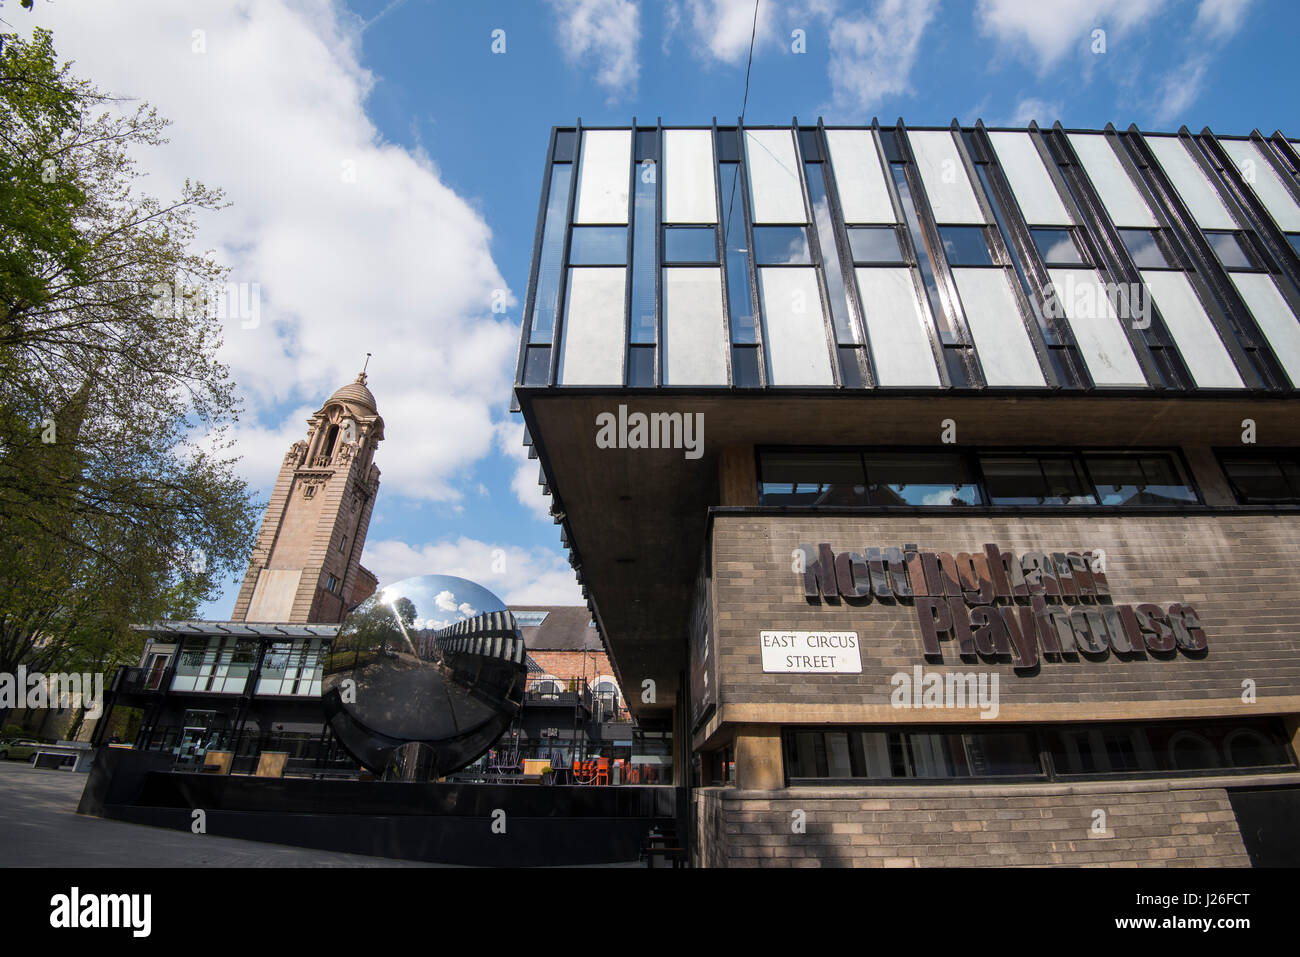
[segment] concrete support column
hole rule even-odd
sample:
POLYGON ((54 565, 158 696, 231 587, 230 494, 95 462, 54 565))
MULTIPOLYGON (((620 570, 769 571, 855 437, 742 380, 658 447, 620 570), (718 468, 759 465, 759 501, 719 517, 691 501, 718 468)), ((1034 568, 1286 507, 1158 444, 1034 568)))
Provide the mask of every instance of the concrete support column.
POLYGON ((784 780, 780 730, 780 725, 740 725, 736 731, 734 744, 737 787, 743 790, 774 790, 784 788, 784 780))
POLYGON ((1300 757, 1300 714, 1293 714, 1284 717, 1284 727, 1289 739, 1293 753, 1300 757))

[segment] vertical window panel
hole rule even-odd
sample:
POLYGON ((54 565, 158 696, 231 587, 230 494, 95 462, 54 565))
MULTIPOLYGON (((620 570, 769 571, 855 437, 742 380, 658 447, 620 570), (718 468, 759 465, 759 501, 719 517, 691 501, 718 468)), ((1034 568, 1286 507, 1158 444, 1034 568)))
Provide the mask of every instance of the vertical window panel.
POLYGON ((560 360, 559 385, 623 385, 625 286, 626 268, 571 268, 566 299, 562 354, 560 360))
POLYGON ((724 163, 720 165, 721 199, 725 221, 724 232, 728 293, 728 302, 732 342, 736 344, 752 344, 757 342, 757 337, 749 274, 749 251, 747 243, 743 196, 734 196, 740 188, 739 163, 724 163))
POLYGON ((677 130, 664 130, 663 211, 665 223, 712 224, 717 222, 717 208, 714 175, 713 140, 711 130, 677 130))
POLYGON ((572 164, 556 164, 552 169, 539 258, 538 276, 530 328, 530 344, 546 344, 552 341, 563 263, 563 253, 572 169, 572 164))
POLYGON ((764 319, 764 333, 771 373, 770 384, 781 386, 808 385, 832 385, 834 381, 831 369, 824 314, 815 268, 788 267, 784 268, 762 268, 758 271, 764 319))
POLYGON ((1048 269, 1055 299, 1068 321, 1074 338, 1094 384, 1098 386, 1146 386, 1147 382, 1119 319, 1107 298, 1105 288, 1094 271, 1082 269, 1048 269))
POLYGON ((1300 206, 1267 159, 1252 141, 1221 139, 1220 143, 1274 220, 1282 231, 1300 231, 1300 206))
POLYGON ((1071 230, 1043 229, 1031 229, 1031 237, 1045 266, 1063 266, 1088 265, 1084 252, 1075 238, 1071 230))
POLYGON ((792 132, 788 130, 747 130, 745 134, 747 163, 754 223, 807 223, 807 218, 792 132))
POLYGON ((974 268, 953 269, 954 279, 964 307, 967 322, 988 386, 1046 386, 1045 380, 1023 322, 1006 271, 974 268))
POLYGON ((877 382, 882 386, 937 386, 941 384, 930 343, 928 326, 922 313, 911 271, 905 267, 863 267, 855 270, 877 382))
POLYGON ((1033 225, 1072 226, 1073 222, 1030 134, 1019 132, 990 132, 989 136, 997 156, 1026 222, 1033 225))
POLYGON ((657 338, 657 305, 656 301, 657 255, 656 167, 652 164, 638 170, 635 186, 635 216, 633 234, 633 263, 631 309, 629 336, 632 343, 654 343, 657 338))
POLYGON ((849 312, 833 221, 825 187, 822 164, 808 163, 805 168, 826 281, 836 339, 839 344, 856 344, 860 342, 858 330, 849 312))
POLYGON ((1202 388, 1244 388, 1243 383, 1232 359, 1184 273, 1173 271, 1146 271, 1141 275, 1196 385, 1202 388))
POLYGON ((1114 224, 1119 227, 1155 227, 1159 225, 1157 221, 1105 135, 1093 133, 1072 133, 1067 135, 1086 172, 1114 224))
POLYGON ((908 131, 908 139, 916 159, 916 164, 937 223, 966 224, 985 224, 985 219, 950 130, 928 131, 908 131))
POLYGON ((628 218, 630 166, 631 162, 632 130, 592 130, 584 131, 574 220, 574 224, 627 224, 628 218))
POLYGON ((1184 141, 1177 137, 1148 135, 1144 138, 1165 173, 1172 183, 1195 220, 1204 229, 1237 229, 1238 225, 1224 204, 1217 191, 1189 151, 1184 141))
POLYGON ((1259 273, 1232 272, 1230 277, 1269 343, 1293 386, 1300 386, 1300 324, 1278 289, 1275 280, 1270 276, 1259 273))
POLYGON ((663 268, 664 322, 664 384, 669 386, 712 385, 727 385, 727 343, 723 318, 721 269, 714 267, 663 268))
POLYGON ((873 133, 869 130, 826 130, 825 134, 842 211, 846 223, 895 223, 897 219, 873 133))

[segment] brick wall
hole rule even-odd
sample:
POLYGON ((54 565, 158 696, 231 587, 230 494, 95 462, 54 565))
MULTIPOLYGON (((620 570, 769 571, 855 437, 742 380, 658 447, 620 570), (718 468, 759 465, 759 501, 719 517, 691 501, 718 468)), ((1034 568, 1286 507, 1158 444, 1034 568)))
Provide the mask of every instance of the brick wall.
MULTIPOLYGON (((1300 695, 1300 517, 1288 515, 1071 516, 1055 515, 1039 517, 979 516, 715 516, 712 544, 718 704, 788 705, 787 718, 795 721, 807 705, 889 705, 890 675, 922 664, 928 671, 993 671, 999 674, 1002 706, 1027 704, 1060 705, 1060 720, 1086 721, 1095 716, 1087 705, 1203 700, 1240 701, 1243 679, 1254 680, 1260 703, 1243 711, 1269 713, 1268 697, 1300 695), (989 541, 1015 553, 1104 548, 1113 603, 1194 604, 1209 641, 1209 654, 1197 661, 1180 652, 1170 661, 1150 657, 1044 660, 1038 672, 1019 676, 1009 661, 962 661, 951 641, 943 641, 943 664, 925 660, 915 611, 911 603, 809 604, 791 564, 791 553, 801 543, 830 543, 835 552, 915 543, 931 551, 977 551, 989 541), (862 675, 764 674, 758 634, 771 629, 856 631, 861 639, 862 675)), ((917 712, 897 711, 899 721, 917 712)))
POLYGON ((606 654, 602 651, 552 651, 528 649, 528 655, 549 674, 560 679, 568 680, 585 676, 589 684, 594 682, 597 677, 603 675, 614 677, 614 672, 606 654))
POLYGON ((804 788, 762 792, 717 788, 694 790, 694 866, 851 866, 884 867, 952 866, 1250 866, 1226 791, 1208 779, 1200 781, 922 788, 804 788), (1105 811, 1105 833, 1093 833, 1095 810, 1105 811), (792 831, 795 810, 804 811, 805 832, 792 831))

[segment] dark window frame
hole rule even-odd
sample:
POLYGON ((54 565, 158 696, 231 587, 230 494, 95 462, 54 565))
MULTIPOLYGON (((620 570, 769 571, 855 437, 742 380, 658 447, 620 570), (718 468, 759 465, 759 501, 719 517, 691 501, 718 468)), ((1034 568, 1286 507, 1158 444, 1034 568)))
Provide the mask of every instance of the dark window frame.
POLYGON ((1028 226, 1035 252, 1045 268, 1096 268, 1093 259, 1078 233, 1077 227, 1053 226, 1028 226), (1050 233, 1063 233, 1069 238, 1078 256, 1079 262, 1067 262, 1055 259, 1049 260, 1039 240, 1043 236, 1050 233))
POLYGON ((783 725, 781 729, 782 772, 787 786, 968 786, 991 783, 1110 781, 1290 773, 1300 770, 1300 764, 1285 732, 1281 715, 1269 715, 1247 718, 1192 720, 1061 722, 1042 725, 1009 724, 989 729, 974 723, 927 725, 783 725), (999 732, 1029 734, 1041 772, 1032 774, 942 776, 840 777, 791 774, 794 736, 801 733, 878 733, 912 735, 987 734, 999 732), (1289 762, 1280 764, 1224 766, 1186 770, 1170 767, 1150 769, 1063 771, 1057 768, 1050 736, 1070 732, 1144 732, 1154 729, 1174 735, 1182 731, 1219 733, 1223 738, 1242 730, 1265 731, 1289 762))
POLYGON ((1225 460, 1229 458, 1252 459, 1264 462, 1288 461, 1300 468, 1300 449, 1288 447, 1267 446, 1246 448, 1218 447, 1213 449, 1216 461, 1237 503, 1241 505, 1261 506, 1277 506, 1300 505, 1300 487, 1295 497, 1282 501, 1272 500, 1266 501, 1256 500, 1244 493, 1229 471, 1225 460))
POLYGON ((669 223, 660 225, 662 236, 661 247, 663 251, 663 258, 659 268, 678 266, 718 266, 718 226, 711 224, 677 224, 669 223), (708 251, 711 258, 674 258, 669 247, 669 236, 685 236, 689 234, 697 234, 702 237, 705 233, 709 233, 708 251))
POLYGON ((1260 256, 1246 230, 1204 229, 1202 234, 1213 255, 1215 263, 1224 271, 1230 273, 1243 272, 1268 272, 1260 256), (1227 236, 1232 238, 1247 260, 1247 265, 1230 265, 1223 260, 1213 240, 1217 236, 1227 236))
POLYGON ((1121 512, 1136 507, 1196 508, 1205 506, 1205 499, 1182 449, 1168 446, 1130 447, 1093 445, 1083 446, 1047 446, 1031 448, 1020 446, 972 446, 968 445, 898 446, 755 445, 754 450, 758 502, 760 506, 795 508, 817 507, 873 510, 907 508, 946 508, 965 509, 996 508, 1036 510, 1057 508, 1090 509, 1121 512), (873 454, 959 455, 975 484, 979 501, 965 506, 871 504, 870 475, 866 467, 866 455, 873 454), (857 454, 862 464, 866 502, 860 505, 778 505, 764 502, 763 454, 773 452, 792 454, 804 453, 857 454), (1091 490, 1096 502, 1072 504, 1002 504, 991 501, 986 476, 980 462, 981 455, 1033 458, 1041 456, 1069 456, 1091 490), (1183 503, 1157 506, 1101 503, 1102 496, 1087 464, 1089 455, 1110 457, 1169 456, 1175 471, 1183 477, 1195 500, 1183 503))
POLYGON ((1137 270, 1191 272, 1191 266, 1187 263, 1171 234, 1172 230, 1162 227, 1116 227, 1124 252, 1137 270), (1129 244, 1128 237, 1135 234, 1147 234, 1165 261, 1162 265, 1145 265, 1137 261, 1133 247, 1129 244))
POLYGON ((569 268, 610 267, 627 267, 627 246, 629 225, 579 224, 570 227, 570 245, 569 268), (607 257, 582 255, 587 251, 578 247, 583 241, 583 237, 595 237, 597 233, 606 234, 615 241, 610 250, 617 249, 617 256, 607 257))
POLYGON ((989 231, 990 227, 986 225, 962 224, 938 224, 936 228, 940 242, 944 250, 944 255, 950 269, 963 268, 1005 268, 1007 264, 999 262, 997 253, 990 239, 989 231), (973 262, 959 261, 956 255, 957 247, 953 246, 953 252, 949 252, 949 241, 958 235, 963 236, 978 235, 983 242, 986 262, 973 262))
POLYGON ((855 267, 867 268, 881 266, 891 266, 896 267, 905 266, 916 267, 916 263, 908 255, 900 236, 898 225, 850 225, 845 227, 850 256, 855 267), (892 233, 898 256, 894 259, 859 259, 854 246, 854 235, 867 232, 892 233))
POLYGON ((756 268, 804 268, 819 266, 813 255, 809 231, 812 227, 806 224, 756 224, 751 227, 754 240, 751 255, 756 268), (804 251, 806 255, 806 261, 798 262, 766 262, 763 256, 771 250, 760 250, 760 239, 765 241, 774 236, 777 231, 793 231, 798 230, 802 235, 804 251))

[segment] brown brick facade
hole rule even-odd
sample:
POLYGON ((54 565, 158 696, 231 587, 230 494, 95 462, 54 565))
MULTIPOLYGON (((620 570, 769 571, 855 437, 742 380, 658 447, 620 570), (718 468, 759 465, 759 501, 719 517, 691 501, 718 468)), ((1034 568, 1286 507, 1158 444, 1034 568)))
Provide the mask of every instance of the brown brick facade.
POLYGON ((914 721, 932 716, 889 708, 890 675, 922 665, 929 671, 993 671, 1000 675, 1001 719, 1076 721, 1157 713, 1162 708, 1186 713, 1261 714, 1295 712, 1300 680, 1300 516, 1216 513, 1170 516, 1122 515, 829 517, 715 515, 712 545, 717 685, 721 721, 777 720, 783 723, 825 719, 841 712, 844 720, 914 721), (873 600, 866 605, 806 600, 790 555, 802 543, 823 543, 838 551, 914 543, 932 551, 976 551, 989 541, 1014 552, 1104 549, 1113 603, 1191 603, 1198 612, 1209 640, 1209 654, 1198 660, 1179 653, 1168 661, 1152 657, 1044 660, 1037 673, 1018 675, 1010 662, 962 661, 952 641, 943 642, 943 663, 929 662, 923 655, 916 613, 911 604, 873 600), (856 631, 861 638, 861 675, 764 674, 762 667, 759 632, 772 629, 856 631), (1255 683, 1257 704, 1242 703, 1243 681, 1255 683))
POLYGON ((1192 781, 1055 785, 1045 784, 969 787, 805 788, 766 792, 706 787, 692 792, 695 821, 694 864, 707 867, 740 866, 818 867, 827 866, 904 867, 927 866, 1250 866, 1222 778, 1192 781), (794 832, 795 811, 803 811, 804 832, 794 832), (1105 832, 1096 832, 1097 810, 1105 812, 1105 832))
MULTIPOLYGON (((1293 737, 1300 701, 1300 517, 1226 510, 1185 515, 1031 515, 718 513, 713 516, 711 547, 717 710, 691 737, 696 749, 733 746, 740 787, 696 789, 693 796, 694 859, 698 866, 1247 866, 1249 861, 1227 792, 1241 777, 1022 784, 784 787, 779 742, 762 744, 769 729, 794 726, 969 725, 980 729, 1028 723, 1283 715, 1293 737), (1112 603, 1193 604, 1210 644, 1204 656, 1062 656, 1022 673, 1008 659, 962 659, 953 640, 941 641, 943 662, 925 658, 915 606, 909 601, 809 601, 792 563, 798 546, 825 542, 837 552, 913 544, 934 552, 978 552, 986 542, 1016 553, 1104 549, 1112 603), (861 642, 862 674, 764 674, 759 634, 766 630, 857 632, 861 642), (891 708, 891 676, 919 665, 927 672, 996 673, 999 677, 999 714, 987 721, 976 710, 891 708), (1093 833, 1094 810, 1106 811, 1106 832, 1093 833), (791 813, 804 811, 805 831, 793 832, 791 813), (1255 702, 1242 701, 1245 681, 1255 688, 1255 702), (773 768, 755 767, 750 751, 773 768)), ((1300 773, 1266 778, 1295 787, 1300 773)))
POLYGON ((607 656, 603 651, 595 651, 539 650, 529 649, 528 654, 547 674, 566 681, 584 678, 590 683, 594 683, 598 676, 613 676, 614 672, 607 656))

